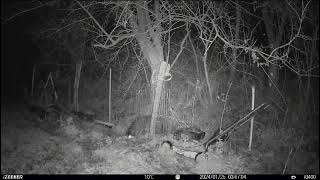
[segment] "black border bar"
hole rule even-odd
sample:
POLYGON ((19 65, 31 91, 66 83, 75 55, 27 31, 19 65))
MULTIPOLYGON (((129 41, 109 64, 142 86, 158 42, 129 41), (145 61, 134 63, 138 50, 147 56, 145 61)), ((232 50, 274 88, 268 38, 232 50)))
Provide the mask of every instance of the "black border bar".
POLYGON ((8 174, 2 174, 2 180, 7 179, 38 180, 42 180, 65 179, 75 179, 79 180, 90 179, 100 180, 119 179, 125 179, 132 180, 136 179, 141 180, 251 180, 255 179, 262 180, 272 180, 276 179, 291 180, 319 180, 319 174, 294 175, 257 175, 235 174, 210 174, 188 175, 182 175, 184 174, 176 175, 157 175, 153 174, 139 175, 85 175, 87 174, 81 175, 30 175, 8 174))

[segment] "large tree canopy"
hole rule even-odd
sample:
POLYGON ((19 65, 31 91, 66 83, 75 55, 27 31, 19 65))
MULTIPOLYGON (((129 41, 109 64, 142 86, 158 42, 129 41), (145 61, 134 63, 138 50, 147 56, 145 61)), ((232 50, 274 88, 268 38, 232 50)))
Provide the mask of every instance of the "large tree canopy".
MULTIPOLYGON (((88 46, 94 59, 102 64, 108 64, 121 55, 120 51, 128 48, 133 50, 136 55, 146 60, 151 70, 152 75, 150 81, 154 93, 153 120, 157 115, 163 81, 168 81, 172 78, 170 71, 176 64, 185 47, 188 38, 197 45, 196 50, 200 52, 210 98, 213 99, 208 74, 208 55, 214 48, 223 53, 224 61, 234 70, 240 71, 239 64, 254 65, 262 70, 270 80, 269 86, 277 87, 279 78, 278 72, 280 68, 286 68, 301 76, 318 76, 319 63, 318 59, 319 37, 318 27, 319 15, 318 8, 320 4, 316 1, 291 0, 287 1, 257 1, 251 2, 239 1, 169 1, 152 0, 152 1, 54 1, 35 2, 19 5, 25 7, 12 14, 8 13, 3 17, 3 24, 18 16, 22 16, 44 7, 49 7, 50 11, 44 20, 45 24, 39 33, 40 39, 54 40, 68 51, 74 62, 86 56, 84 49, 88 46), (172 41, 179 42, 179 53, 171 53, 172 41)), ((15 3, 11 7, 19 7, 15 3)))

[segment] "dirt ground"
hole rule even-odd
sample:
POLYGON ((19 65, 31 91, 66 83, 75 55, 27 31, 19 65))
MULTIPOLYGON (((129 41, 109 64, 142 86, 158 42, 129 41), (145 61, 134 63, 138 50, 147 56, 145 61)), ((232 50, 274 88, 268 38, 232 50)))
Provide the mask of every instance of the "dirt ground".
POLYGON ((245 156, 238 153, 229 153, 209 154, 208 159, 196 163, 193 159, 177 154, 170 150, 160 146, 161 142, 167 137, 158 137, 152 140, 146 137, 136 138, 113 136, 109 128, 89 122, 83 122, 70 118, 65 121, 63 126, 52 122, 40 122, 36 121, 25 112, 24 107, 15 106, 7 107, 1 106, 1 173, 6 174, 109 174, 188 174, 217 173, 228 174, 237 173, 246 174, 259 173, 263 172, 261 163, 259 164, 259 157, 249 159, 249 156, 245 156))

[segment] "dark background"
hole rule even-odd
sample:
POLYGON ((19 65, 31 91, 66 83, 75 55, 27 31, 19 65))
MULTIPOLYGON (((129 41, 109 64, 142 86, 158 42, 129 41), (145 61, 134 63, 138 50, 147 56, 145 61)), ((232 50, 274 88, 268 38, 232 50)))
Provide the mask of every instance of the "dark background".
MULTIPOLYGON (((19 15, 11 20, 4 22, 2 18, 1 29, 1 92, 2 102, 17 101, 22 100, 24 93, 24 89, 31 86, 32 72, 33 65, 40 60, 40 53, 38 48, 36 44, 32 41, 31 36, 28 32, 33 25, 38 22, 39 19, 37 17, 40 11, 32 11, 32 12, 19 15)), ((2 8, 1 9, 3 18, 10 14, 13 10, 9 9, 10 4, 6 1, 1 1, 2 8)))

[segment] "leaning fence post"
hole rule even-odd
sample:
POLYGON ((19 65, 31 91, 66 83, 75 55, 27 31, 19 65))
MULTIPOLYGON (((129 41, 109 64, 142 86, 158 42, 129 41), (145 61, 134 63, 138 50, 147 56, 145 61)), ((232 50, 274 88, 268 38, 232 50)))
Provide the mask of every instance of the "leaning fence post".
MULTIPOLYGON (((252 116, 250 126, 250 132, 249 147, 248 145, 249 151, 251 151, 252 142, 253 130, 253 126, 254 116, 252 116)), ((255 86, 252 86, 251 91, 252 89, 252 99, 251 110, 254 110, 255 92, 255 86)))

